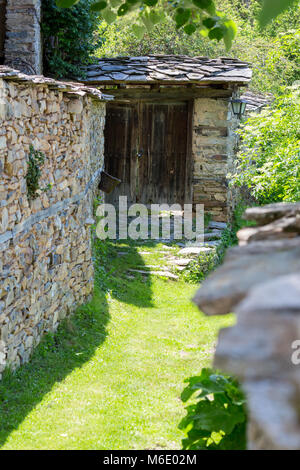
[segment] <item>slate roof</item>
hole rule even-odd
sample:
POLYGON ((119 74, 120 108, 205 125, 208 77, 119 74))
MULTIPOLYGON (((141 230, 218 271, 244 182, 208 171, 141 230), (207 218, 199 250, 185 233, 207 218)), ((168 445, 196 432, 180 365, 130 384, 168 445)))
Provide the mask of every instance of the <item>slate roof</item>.
POLYGON ((240 98, 247 102, 246 107, 246 112, 260 111, 262 108, 271 104, 274 99, 273 95, 269 93, 270 94, 255 93, 250 91, 246 91, 240 98))
POLYGON ((126 57, 102 58, 87 68, 87 78, 83 81, 87 82, 101 84, 113 84, 117 83, 140 84, 145 83, 149 84, 159 82, 175 84, 200 83, 226 83, 230 82, 240 84, 248 83, 251 80, 252 72, 248 64, 237 59, 225 58, 212 59, 205 57, 197 57, 166 55, 150 55, 152 56, 134 57, 126 57))
POLYGON ((54 89, 74 95, 82 96, 87 95, 91 96, 95 99, 103 101, 107 101, 113 99, 113 97, 102 93, 99 89, 87 86, 81 83, 76 82, 64 81, 60 81, 40 75, 28 75, 24 74, 19 71, 9 67, 0 64, 0 79, 13 81, 18 82, 26 82, 32 85, 46 85, 50 88, 54 89))

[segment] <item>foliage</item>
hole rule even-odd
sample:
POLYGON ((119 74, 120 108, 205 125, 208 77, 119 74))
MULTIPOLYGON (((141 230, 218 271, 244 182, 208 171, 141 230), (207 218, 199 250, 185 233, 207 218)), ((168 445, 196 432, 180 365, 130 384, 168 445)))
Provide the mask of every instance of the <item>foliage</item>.
POLYGON ((231 16, 238 28, 238 33, 229 52, 222 44, 203 36, 198 29, 193 35, 186 35, 182 28, 177 29, 171 17, 166 17, 164 21, 154 26, 152 30, 145 33, 141 39, 136 37, 131 27, 135 17, 133 13, 127 15, 110 25, 104 21, 100 23, 98 31, 100 47, 97 53, 97 57, 123 55, 174 54, 185 54, 191 56, 207 56, 213 58, 226 55, 251 63, 253 70, 253 78, 251 84, 251 88, 259 91, 277 93, 281 92, 282 86, 292 85, 293 81, 299 79, 299 47, 300 42, 298 30, 300 19, 300 9, 296 6, 281 15, 261 32, 258 21, 259 3, 255 0, 249 0, 249 6, 239 0, 216 0, 216 6, 227 16, 231 16))
POLYGON ((198 284, 205 279, 205 278, 215 267, 218 262, 218 256, 214 250, 208 253, 200 253, 198 257, 195 260, 191 261, 184 271, 182 273, 182 278, 187 282, 198 284))
POLYGON ((300 197, 300 98, 299 89, 277 99, 271 109, 266 109, 259 114, 252 117, 243 125, 240 131, 242 142, 242 148, 238 156, 238 164, 237 171, 233 178, 235 184, 239 186, 247 186, 260 204, 281 201, 299 201, 300 197))
POLYGON ((45 155, 40 151, 36 151, 31 144, 27 164, 27 172, 25 177, 26 181, 27 189, 27 195, 29 199, 36 199, 39 194, 39 190, 44 192, 50 189, 52 185, 48 184, 44 189, 39 186, 39 182, 41 175, 41 168, 45 161, 45 155))
POLYGON ((201 376, 191 377, 184 382, 189 383, 180 396, 183 402, 187 402, 195 393, 200 392, 196 397, 195 402, 186 408, 187 414, 179 424, 179 428, 185 432, 187 436, 182 442, 183 449, 188 450, 244 450, 246 447, 246 416, 245 397, 236 380, 229 376, 221 374, 210 369, 202 369, 201 376))
MULTIPOLYGON (((188 35, 192 34, 200 27, 209 38, 219 40, 223 38, 226 46, 229 49, 236 32, 236 27, 233 21, 224 17, 216 8, 216 0, 172 0, 161 4, 159 0, 120 0, 94 0, 91 6, 91 10, 97 12, 101 12, 103 19, 112 24, 118 17, 122 17, 133 11, 137 11, 137 18, 133 25, 133 30, 138 37, 142 37, 146 30, 150 30, 156 24, 164 20, 165 13, 173 19, 177 28, 185 27, 183 28, 188 35)), ((299 2, 297 0, 262 0, 259 4, 260 8, 259 15, 259 22, 261 27, 264 27, 279 15, 291 6, 299 2)), ((79 3, 81 0, 56 0, 57 7, 68 8, 79 3)), ((242 0, 241 4, 247 7, 249 2, 242 0)))
POLYGON ((42 5, 43 20, 42 24, 44 61, 45 72, 49 75, 59 78, 69 77, 78 78, 83 77, 82 66, 89 63, 91 54, 95 51, 98 46, 94 33, 97 27, 98 17, 90 10, 91 0, 86 0, 81 2, 72 9, 63 9, 56 6, 55 0, 43 0, 42 5))
MULTIPOLYGON (((191 35, 197 30, 210 39, 219 41, 223 39, 227 49, 230 49, 231 45, 236 33, 236 26, 234 22, 223 13, 217 10, 215 4, 215 0, 173 0, 169 1, 159 0, 125 0, 102 0, 93 3, 91 7, 92 11, 99 12, 104 20, 109 24, 115 22, 118 17, 123 17, 134 12, 134 20, 131 26, 134 33, 137 37, 141 39, 147 31, 151 31, 155 25, 164 21, 167 16, 171 19, 177 29, 182 28, 187 35, 191 35)), ((60 7, 68 7, 78 4, 80 0, 56 0, 56 4, 60 7)))

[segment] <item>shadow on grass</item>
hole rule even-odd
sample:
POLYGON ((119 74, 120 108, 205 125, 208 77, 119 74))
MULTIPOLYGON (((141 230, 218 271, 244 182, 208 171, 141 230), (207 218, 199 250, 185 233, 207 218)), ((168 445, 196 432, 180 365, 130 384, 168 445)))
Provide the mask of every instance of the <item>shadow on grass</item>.
POLYGON ((131 240, 108 241, 104 242, 99 240, 95 240, 96 265, 101 267, 96 274, 97 283, 101 286, 103 290, 109 291, 112 297, 117 299, 122 302, 142 308, 153 307, 152 294, 152 282, 150 273, 148 273, 143 258, 138 251, 138 247, 142 247, 146 250, 151 247, 155 246, 155 242, 150 241, 142 244, 131 240), (102 266, 101 259, 105 256, 109 261, 106 267, 102 266), (142 274, 130 271, 130 269, 137 269, 145 272, 142 274))
POLYGON ((55 384, 64 380, 73 370, 82 366, 93 356, 96 349, 105 341, 107 334, 106 327, 110 318, 107 296, 115 297, 124 302, 142 307, 152 306, 151 276, 147 275, 130 277, 128 271, 129 266, 143 265, 142 257, 138 254, 136 246, 132 243, 103 242, 95 239, 94 248, 95 280, 95 293, 91 302, 78 308, 74 315, 64 320, 55 334, 47 334, 36 348, 29 362, 19 368, 16 372, 6 371, 0 384, 0 447, 4 444, 11 433, 16 430, 26 417, 42 400, 45 395, 50 392, 55 384), (128 253, 125 255, 119 255, 122 250, 128 253))
POLYGON ((105 341, 106 335, 106 326, 109 320, 108 306, 104 294, 96 290, 93 300, 88 304, 79 308, 73 316, 63 321, 55 334, 47 334, 35 350, 29 362, 21 367, 14 373, 7 370, 4 374, 3 379, 0 383, 0 447, 4 444, 10 433, 15 430, 26 417, 52 388, 54 384, 65 379, 75 368, 79 368, 93 356, 95 349, 105 341))

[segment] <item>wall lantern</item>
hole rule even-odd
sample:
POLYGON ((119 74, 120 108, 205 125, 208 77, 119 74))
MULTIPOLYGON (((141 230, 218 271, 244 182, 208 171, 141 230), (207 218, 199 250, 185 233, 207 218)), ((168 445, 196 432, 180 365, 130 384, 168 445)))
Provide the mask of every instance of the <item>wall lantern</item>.
POLYGON ((247 101, 240 99, 233 99, 231 100, 230 100, 232 108, 234 115, 240 119, 244 114, 246 109, 247 101))

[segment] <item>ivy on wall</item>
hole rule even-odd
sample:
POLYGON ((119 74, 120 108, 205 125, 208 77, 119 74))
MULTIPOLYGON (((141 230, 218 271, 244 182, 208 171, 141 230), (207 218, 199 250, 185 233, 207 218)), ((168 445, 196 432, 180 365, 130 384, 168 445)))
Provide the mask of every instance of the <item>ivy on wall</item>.
POLYGON ((39 182, 41 175, 41 168, 45 161, 45 155, 40 151, 35 150, 31 144, 30 148, 30 152, 28 157, 26 178, 27 192, 28 199, 32 200, 37 198, 39 195, 39 191, 45 192, 52 188, 49 183, 45 188, 41 188, 39 182))
POLYGON ((82 2, 70 9, 59 8, 56 4, 55 0, 42 0, 42 28, 43 40, 44 62, 44 74, 50 76, 57 78, 83 78, 83 74, 81 66, 89 63, 90 57, 98 46, 94 32, 98 21, 98 16, 90 10, 91 0, 86 0, 82 2))

